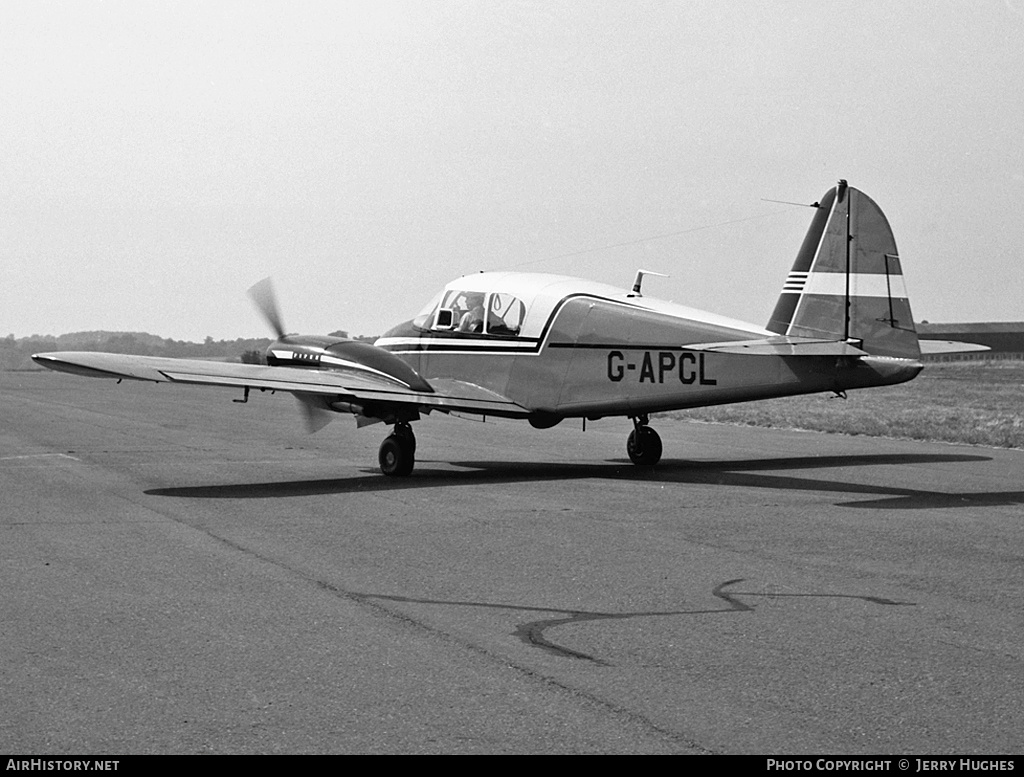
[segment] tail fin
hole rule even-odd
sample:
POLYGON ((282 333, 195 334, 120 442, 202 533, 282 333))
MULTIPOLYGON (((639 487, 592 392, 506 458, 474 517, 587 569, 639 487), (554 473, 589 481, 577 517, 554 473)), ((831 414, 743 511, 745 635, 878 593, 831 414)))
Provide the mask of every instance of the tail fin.
POLYGON ((841 181, 823 197, 767 326, 768 330, 782 335, 836 339, 848 342, 874 355, 919 359, 920 350, 894 238, 885 215, 874 201, 860 191, 841 181))

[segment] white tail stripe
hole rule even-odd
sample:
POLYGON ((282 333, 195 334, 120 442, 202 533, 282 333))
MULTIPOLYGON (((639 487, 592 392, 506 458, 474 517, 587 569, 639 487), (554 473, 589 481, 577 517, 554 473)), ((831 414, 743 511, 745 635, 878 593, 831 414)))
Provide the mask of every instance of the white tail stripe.
MULTIPOLYGON (((811 272, 813 273, 790 273, 781 293, 788 294, 830 295, 845 296, 847 292, 847 277, 845 273, 811 272)), ((902 275, 894 275, 855 273, 850 275, 849 292, 851 297, 908 298, 902 275)))

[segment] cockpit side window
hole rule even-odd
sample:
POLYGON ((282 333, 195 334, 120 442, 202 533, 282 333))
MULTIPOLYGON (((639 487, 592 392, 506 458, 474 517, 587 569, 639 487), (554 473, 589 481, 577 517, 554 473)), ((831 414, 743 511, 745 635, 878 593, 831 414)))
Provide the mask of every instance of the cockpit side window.
POLYGON ((488 299, 486 330, 487 334, 506 335, 519 335, 525 312, 525 307, 519 299, 511 295, 502 293, 491 293, 488 299))

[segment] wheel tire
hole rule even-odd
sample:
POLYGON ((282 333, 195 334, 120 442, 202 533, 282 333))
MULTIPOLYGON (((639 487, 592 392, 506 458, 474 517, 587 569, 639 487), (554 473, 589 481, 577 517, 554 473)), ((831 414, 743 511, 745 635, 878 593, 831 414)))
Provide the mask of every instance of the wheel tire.
POLYGON ((392 434, 383 441, 379 450, 379 463, 382 473, 387 476, 407 476, 412 472, 414 464, 414 442, 410 442, 409 438, 392 434))
POLYGON ((662 442, 656 431, 646 426, 639 426, 630 433, 627 442, 627 454, 633 463, 640 466, 653 466, 661 459, 663 449, 662 442))
POLYGON ((396 424, 394 428, 393 435, 403 438, 408 445, 411 452, 414 457, 416 450, 416 439, 411 426, 407 424, 403 425, 396 424))

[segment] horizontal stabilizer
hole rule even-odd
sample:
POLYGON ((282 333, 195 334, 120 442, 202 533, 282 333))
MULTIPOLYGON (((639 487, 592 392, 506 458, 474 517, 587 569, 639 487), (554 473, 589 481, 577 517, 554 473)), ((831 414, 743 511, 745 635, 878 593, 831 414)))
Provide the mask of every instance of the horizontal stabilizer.
POLYGON ((922 353, 926 355, 977 352, 988 351, 992 349, 988 346, 972 343, 942 340, 938 340, 920 339, 918 344, 922 353))
POLYGON ((717 343, 691 344, 683 346, 684 350, 734 354, 784 356, 835 356, 858 357, 869 355, 864 350, 843 341, 780 336, 746 341, 732 341, 717 343))

